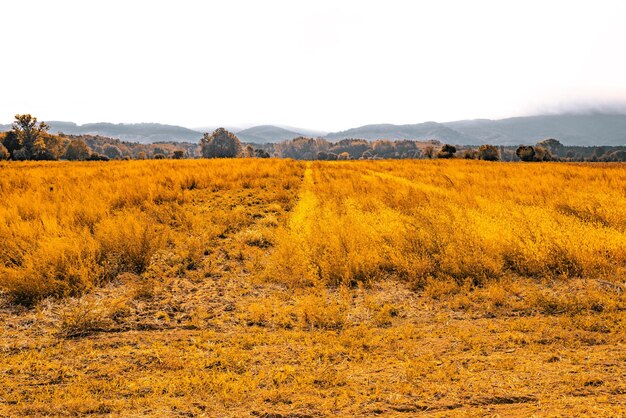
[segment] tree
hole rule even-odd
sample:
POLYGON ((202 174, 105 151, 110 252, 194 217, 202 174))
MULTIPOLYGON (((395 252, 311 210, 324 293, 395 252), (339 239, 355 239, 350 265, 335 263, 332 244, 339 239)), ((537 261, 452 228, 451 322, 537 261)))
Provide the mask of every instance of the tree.
POLYGON ((1 143, 0 144, 0 160, 7 160, 10 156, 10 154, 6 147, 1 143))
POLYGON ((372 159, 374 155, 371 150, 366 150, 368 151, 363 152, 361 156, 361 159, 367 160, 368 159, 372 159))
POLYGON ((159 154, 166 156, 168 155, 168 151, 166 149, 161 146, 154 146, 152 149, 152 153, 153 157, 159 154))
POLYGON ((13 130, 21 147, 25 148, 23 155, 25 155, 27 159, 31 158, 40 159, 45 155, 45 143, 43 140, 43 135, 48 131, 49 126, 43 122, 37 123, 37 118, 32 116, 29 114, 17 114, 12 125, 13 130))
POLYGON ((535 154, 534 160, 537 161, 554 161, 555 159, 550 151, 542 146, 538 145, 537 144, 534 148, 535 154))
POLYGON ((328 145, 326 141, 307 137, 298 137, 291 140, 283 141, 275 145, 275 149, 281 157, 288 158, 310 160, 316 160, 318 152, 323 151, 328 145))
POLYGON ((328 160, 328 153, 324 151, 321 151, 317 153, 317 155, 316 159, 319 160, 328 160))
POLYGON ((431 145, 424 147, 423 154, 424 156, 429 159, 432 159, 434 154, 434 147, 431 145))
POLYGON ((70 142, 64 155, 64 158, 71 161, 78 160, 86 160, 90 157, 91 151, 84 141, 81 139, 75 139, 70 142))
POLYGON ((559 156, 563 154, 564 148, 563 144, 559 141, 553 138, 549 138, 541 141, 536 144, 536 145, 545 149, 553 156, 559 156))
POLYGON ((5 146, 9 153, 11 158, 15 159, 14 152, 22 148, 22 145, 20 141, 18 136, 14 130, 7 132, 3 141, 3 145, 5 146))
POLYGON ((521 146, 516 149, 516 154, 521 161, 529 162, 534 161, 535 161, 535 150, 533 146, 521 146))
POLYGON ((475 149, 467 148, 469 149, 465 149, 462 154, 462 158, 467 159, 477 159, 478 154, 476 150, 475 149))
POLYGON ((240 140, 232 133, 222 128, 218 128, 210 135, 206 132, 200 142, 202 156, 205 158, 237 158, 242 156, 243 150, 240 140))
POLYGON ((393 142, 388 140, 377 140, 372 145, 373 152, 375 155, 379 155, 384 158, 390 158, 395 150, 395 146, 393 142))
POLYGON ((256 158, 270 158, 270 154, 266 151, 262 149, 255 149, 255 154, 256 158))
POLYGON ((38 137, 30 147, 23 147, 30 151, 30 158, 34 160, 51 160, 55 159, 53 155, 48 148, 47 144, 42 137, 38 137))
POLYGON ((478 149, 477 155, 479 160, 494 161, 498 161, 500 158, 498 150, 496 146, 492 145, 481 145, 478 149))
POLYGON ((108 145, 104 147, 103 154, 109 158, 110 159, 118 159, 122 157, 122 153, 120 149, 117 146, 113 145, 108 145))
POLYGON ((174 150, 172 158, 175 159, 183 159, 184 157, 184 151, 182 150, 174 150))
POLYGON ((437 154, 437 158, 444 158, 446 159, 453 158, 455 153, 456 153, 456 147, 452 145, 448 144, 444 144, 441 149, 437 154))
POLYGON ((243 154, 244 158, 254 158, 255 156, 254 148, 249 144, 248 143, 244 149, 243 154))

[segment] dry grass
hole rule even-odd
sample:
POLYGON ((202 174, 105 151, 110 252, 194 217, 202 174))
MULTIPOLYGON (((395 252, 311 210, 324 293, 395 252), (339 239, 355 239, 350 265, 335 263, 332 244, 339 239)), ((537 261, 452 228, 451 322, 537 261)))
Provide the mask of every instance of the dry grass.
POLYGON ((467 161, 403 161, 304 163, 283 160, 161 161, 105 163, 0 163, 0 287, 2 291, 0 357, 0 416, 50 415, 255 416, 277 417, 398 415, 621 416, 626 404, 626 165, 508 164, 467 161))

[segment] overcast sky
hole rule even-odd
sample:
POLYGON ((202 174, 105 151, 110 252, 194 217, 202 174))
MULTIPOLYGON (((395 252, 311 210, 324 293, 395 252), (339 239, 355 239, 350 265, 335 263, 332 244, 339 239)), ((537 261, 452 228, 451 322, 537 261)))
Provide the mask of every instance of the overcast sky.
POLYGON ((580 106, 608 107, 626 102, 626 1, 438 1, 325 1, 235 1, 141 1, 137 0, 77 1, 20 1, 1 2, 0 123, 10 123, 15 113, 31 113, 43 120, 62 120, 80 122, 157 122, 191 127, 246 124, 279 124, 333 131, 373 123, 411 123, 476 118, 494 118, 576 109, 580 106))

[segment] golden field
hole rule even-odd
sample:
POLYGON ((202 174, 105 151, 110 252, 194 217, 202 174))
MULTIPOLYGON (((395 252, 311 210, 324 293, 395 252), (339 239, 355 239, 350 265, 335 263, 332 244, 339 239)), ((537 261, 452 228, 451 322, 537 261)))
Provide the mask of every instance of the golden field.
POLYGON ((74 415, 276 417, 359 416, 624 416, 626 403, 626 164, 498 163, 459 160, 298 162, 289 160, 167 160, 78 163, 0 163, 0 416, 74 415))

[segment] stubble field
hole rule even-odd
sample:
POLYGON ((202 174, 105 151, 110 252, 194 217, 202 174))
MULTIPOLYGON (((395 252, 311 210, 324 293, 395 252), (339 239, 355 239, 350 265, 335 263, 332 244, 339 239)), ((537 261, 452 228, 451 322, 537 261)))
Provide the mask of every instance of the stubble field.
POLYGON ((0 163, 0 416, 59 415, 316 417, 321 416, 486 416, 621 416, 626 406, 626 164, 494 163, 475 161, 389 161, 299 162, 288 160, 233 160, 127 161, 100 163, 0 163))

